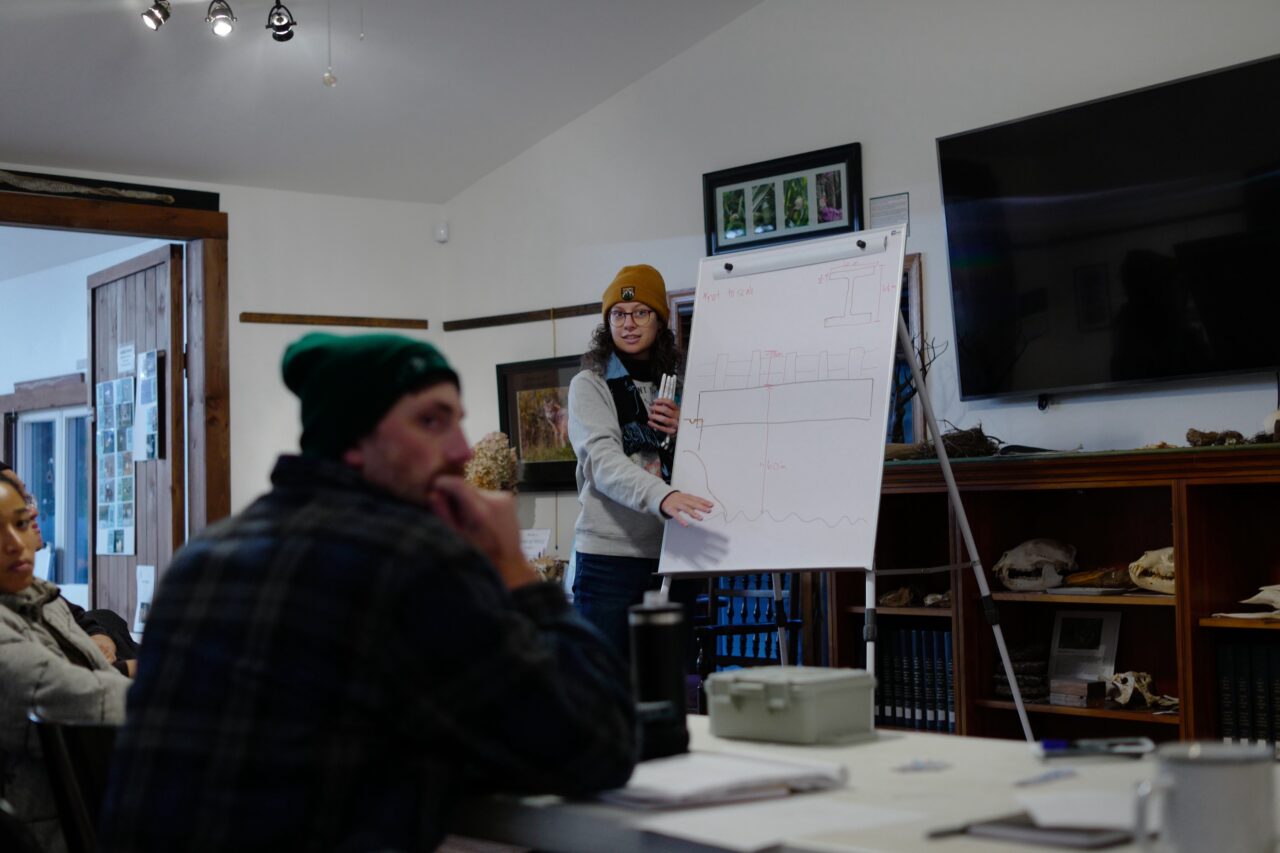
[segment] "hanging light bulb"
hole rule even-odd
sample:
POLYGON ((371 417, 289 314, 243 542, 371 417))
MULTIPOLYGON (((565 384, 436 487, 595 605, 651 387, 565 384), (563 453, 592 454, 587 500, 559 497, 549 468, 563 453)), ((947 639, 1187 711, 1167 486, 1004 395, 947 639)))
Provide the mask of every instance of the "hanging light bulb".
POLYGON ((227 0, 211 0, 207 11, 206 22, 210 23, 214 34, 221 37, 226 37, 231 33, 237 20, 232 11, 227 0))
POLYGON ((323 84, 327 87, 332 88, 337 85, 337 77, 333 74, 332 67, 331 10, 332 0, 327 0, 326 24, 327 34, 327 48, 328 66, 322 78, 323 84))
POLYGON ((152 30, 158 30, 169 18, 171 13, 169 0, 156 0, 150 8, 143 12, 141 16, 145 25, 152 30))
POLYGON ((293 31, 297 24, 289 9, 280 2, 276 2, 269 11, 266 28, 272 31, 272 38, 279 42, 285 42, 293 38, 293 31))

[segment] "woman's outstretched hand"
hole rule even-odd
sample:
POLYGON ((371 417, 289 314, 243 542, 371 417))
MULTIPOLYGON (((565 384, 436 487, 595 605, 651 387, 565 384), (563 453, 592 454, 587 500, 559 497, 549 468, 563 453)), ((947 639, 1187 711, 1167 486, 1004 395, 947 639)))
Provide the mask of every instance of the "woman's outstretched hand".
POLYGON ((712 502, 695 495, 678 491, 673 491, 664 498, 660 505, 661 512, 668 517, 687 527, 690 519, 701 521, 715 506, 712 502))

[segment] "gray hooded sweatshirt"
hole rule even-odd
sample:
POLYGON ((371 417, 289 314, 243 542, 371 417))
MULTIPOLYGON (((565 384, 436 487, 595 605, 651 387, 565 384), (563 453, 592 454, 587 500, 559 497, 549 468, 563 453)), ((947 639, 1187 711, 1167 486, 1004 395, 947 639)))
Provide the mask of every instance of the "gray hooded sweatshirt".
POLYGON ((36 578, 29 587, 16 594, 0 594, 0 796, 7 800, 31 830, 44 851, 65 851, 37 733, 26 717, 30 708, 40 707, 53 719, 97 723, 121 723, 124 717, 126 692, 131 682, 110 665, 96 644, 77 626, 69 608, 54 584, 36 578), (87 666, 71 662, 56 636, 81 655, 87 666))

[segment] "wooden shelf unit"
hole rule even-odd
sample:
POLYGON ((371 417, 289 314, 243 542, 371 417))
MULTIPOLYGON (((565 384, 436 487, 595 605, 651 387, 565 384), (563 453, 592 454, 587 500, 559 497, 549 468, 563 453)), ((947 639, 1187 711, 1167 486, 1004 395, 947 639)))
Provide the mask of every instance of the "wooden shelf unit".
MULTIPOLYGON (((1157 715, 1146 709, 1131 710, 1123 707, 1079 707, 1055 705, 1040 703, 1023 703, 1028 714, 1045 714, 1119 720, 1131 722, 1171 725, 1180 725, 1180 714, 1163 714, 1157 715)), ((983 699, 975 702, 978 707, 999 710, 1015 711, 1015 706, 1012 700, 983 699)))
MULTIPOLYGON (((931 618, 951 619, 953 615, 951 608, 911 607, 876 607, 875 610, 878 616, 917 616, 931 618)), ((847 609, 850 613, 865 614, 866 606, 851 606, 847 609)))
MULTIPOLYGON (((1240 610, 1239 601, 1280 578, 1280 445, 1087 453, 953 460, 953 469, 1009 647, 1034 643, 1049 648, 1055 610, 1106 610, 1122 612, 1116 668, 1152 673, 1154 691, 1181 697, 1179 714, 1156 716, 1146 709, 1080 708, 1031 704, 1033 730, 1038 737, 1146 734, 1156 740, 1220 738, 1216 662, 1219 643, 1243 636, 1240 631, 1271 632, 1280 624, 1212 617, 1212 613, 1240 610), (1131 562, 1148 550, 1174 545, 1177 594, 1052 594, 1003 591, 990 569, 1004 552, 1031 538, 1053 538, 1076 546, 1080 568, 1113 567, 1131 562)), ((967 567, 907 581, 898 576, 880 579, 881 594, 903 584, 916 584, 921 594, 953 590, 953 606, 940 612, 918 607, 876 609, 879 626, 952 630, 958 733, 1013 738, 1022 736, 1011 702, 995 698, 992 679, 999 664, 992 633, 984 618, 973 570, 967 567)), ((902 461, 885 464, 876 548, 876 565, 882 569, 954 564, 967 559, 937 461, 902 461)), ((863 574, 829 573, 830 660, 837 666, 865 666, 863 574)))
POLYGON ((1012 601, 1050 605, 1075 604, 1132 606, 1137 605, 1174 607, 1177 599, 1173 596, 1158 594, 1141 595, 1137 594, 1107 594, 1103 595, 1032 592, 992 592, 992 598, 997 601, 1012 601))

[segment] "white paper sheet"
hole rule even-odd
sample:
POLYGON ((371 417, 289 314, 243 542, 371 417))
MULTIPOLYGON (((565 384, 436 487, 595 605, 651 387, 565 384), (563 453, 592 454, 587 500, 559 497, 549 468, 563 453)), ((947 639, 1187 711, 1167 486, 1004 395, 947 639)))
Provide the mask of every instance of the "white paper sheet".
POLYGON ((923 819, 923 815, 917 812, 853 803, 846 799, 820 794, 803 794, 777 800, 683 810, 646 818, 637 824, 642 829, 662 835, 747 853, 776 846, 786 839, 838 832, 846 832, 923 819))
POLYGON ((796 762, 711 752, 691 752, 684 754, 646 761, 638 765, 629 783, 623 788, 602 793, 601 797, 609 802, 644 807, 668 807, 759 798, 763 796, 784 796, 790 791, 807 791, 844 786, 848 773, 843 766, 825 762, 796 762))
MULTIPOLYGON (((1130 830, 1134 827, 1134 796, 1132 790, 1094 790, 1088 791, 1030 793, 1017 795, 1016 799, 1030 814, 1037 825, 1068 827, 1099 827, 1130 830)), ((1150 803, 1149 821, 1152 828, 1161 826, 1160 798, 1155 796, 1150 803)))
POLYGON ((143 632, 153 596, 156 570, 154 565, 148 565, 138 564, 136 568, 136 577, 137 603, 132 632, 139 635, 143 632))

